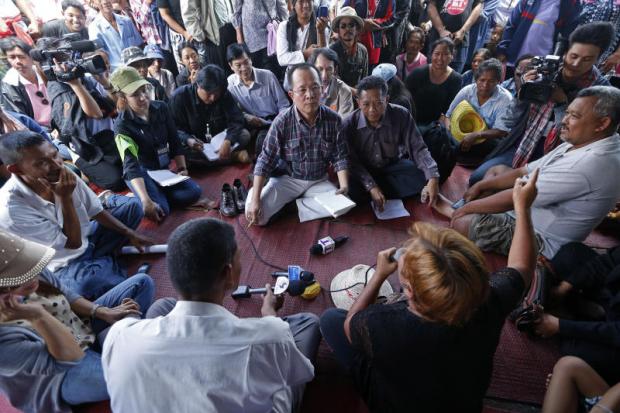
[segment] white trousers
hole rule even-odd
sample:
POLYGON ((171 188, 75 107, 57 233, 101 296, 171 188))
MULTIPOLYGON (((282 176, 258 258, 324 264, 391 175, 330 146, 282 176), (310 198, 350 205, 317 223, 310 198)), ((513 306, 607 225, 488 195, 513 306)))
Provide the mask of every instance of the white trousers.
MULTIPOLYGON (((270 218, 291 201, 296 199, 299 215, 300 222, 303 222, 326 217, 331 216, 329 212, 314 200, 314 196, 327 192, 333 192, 338 189, 326 177, 319 180, 309 181, 293 178, 287 175, 276 177, 272 177, 264 187, 261 192, 261 213, 258 219, 258 225, 262 226, 267 224, 270 218)), ((247 199, 251 199, 253 194, 254 188, 250 188, 247 199)))

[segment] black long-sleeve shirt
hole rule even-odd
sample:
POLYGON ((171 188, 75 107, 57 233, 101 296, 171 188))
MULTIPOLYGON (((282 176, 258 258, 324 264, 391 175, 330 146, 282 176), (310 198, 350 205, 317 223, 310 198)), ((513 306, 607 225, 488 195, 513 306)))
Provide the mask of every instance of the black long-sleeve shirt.
POLYGON ((178 129, 180 140, 185 144, 188 138, 193 137, 204 140, 208 123, 210 133, 214 136, 227 128, 226 139, 234 145, 238 140, 244 125, 244 117, 231 94, 226 90, 218 100, 212 104, 206 104, 198 97, 196 83, 179 87, 170 98, 169 106, 178 129))
POLYGON ((115 125, 115 135, 121 134, 130 137, 138 147, 138 155, 137 159, 128 149, 123 156, 123 175, 126 180, 143 177, 141 167, 148 170, 166 169, 169 165, 161 165, 159 152, 167 150, 167 156, 170 160, 176 156, 182 154, 181 145, 174 120, 166 104, 160 101, 150 101, 148 122, 137 116, 129 109, 122 112, 119 116, 115 125))

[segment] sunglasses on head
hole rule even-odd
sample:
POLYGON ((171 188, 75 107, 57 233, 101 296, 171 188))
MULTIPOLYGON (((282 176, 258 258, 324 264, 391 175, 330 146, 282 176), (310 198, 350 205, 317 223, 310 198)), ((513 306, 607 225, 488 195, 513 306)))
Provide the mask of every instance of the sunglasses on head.
POLYGON ((44 105, 48 105, 49 103, 49 102, 45 97, 42 91, 37 91, 35 94, 37 97, 41 99, 41 103, 44 105))

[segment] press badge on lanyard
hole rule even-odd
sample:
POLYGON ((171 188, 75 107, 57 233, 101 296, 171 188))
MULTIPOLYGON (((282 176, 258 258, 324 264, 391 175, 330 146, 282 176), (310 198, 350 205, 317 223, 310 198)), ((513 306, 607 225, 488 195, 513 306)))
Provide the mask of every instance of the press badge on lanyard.
POLYGON ((161 148, 157 150, 159 162, 159 167, 162 169, 168 169, 170 161, 170 159, 168 153, 168 147, 166 146, 161 148))

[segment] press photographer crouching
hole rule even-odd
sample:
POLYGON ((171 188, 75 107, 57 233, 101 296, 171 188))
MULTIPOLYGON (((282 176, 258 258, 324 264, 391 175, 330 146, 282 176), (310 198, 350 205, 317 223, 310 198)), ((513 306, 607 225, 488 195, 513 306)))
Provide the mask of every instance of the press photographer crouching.
POLYGON ((115 103, 110 93, 112 87, 108 79, 108 67, 101 50, 86 59, 83 53, 95 51, 97 47, 96 43, 87 40, 73 41, 65 36, 61 39, 51 38, 41 38, 37 43, 37 48, 32 51, 31 56, 40 63, 48 80, 48 92, 52 109, 52 125, 59 130, 59 139, 71 149, 74 163, 92 182, 103 189, 122 190, 125 186, 122 176, 122 166, 119 155, 114 143, 113 120, 115 113, 115 103))
POLYGON ((509 134, 499 142, 496 148, 485 159, 481 166, 472 173, 469 182, 470 186, 486 177, 496 176, 510 168, 519 168, 530 162, 538 159, 558 146, 561 142, 559 134, 559 125, 568 106, 582 89, 598 85, 609 85, 608 81, 595 66, 601 53, 606 50, 614 35, 614 28, 609 22, 596 22, 580 26, 570 36, 567 51, 561 56, 543 56, 533 58, 522 79, 513 108, 507 112, 510 116, 504 121, 510 129, 509 134))

